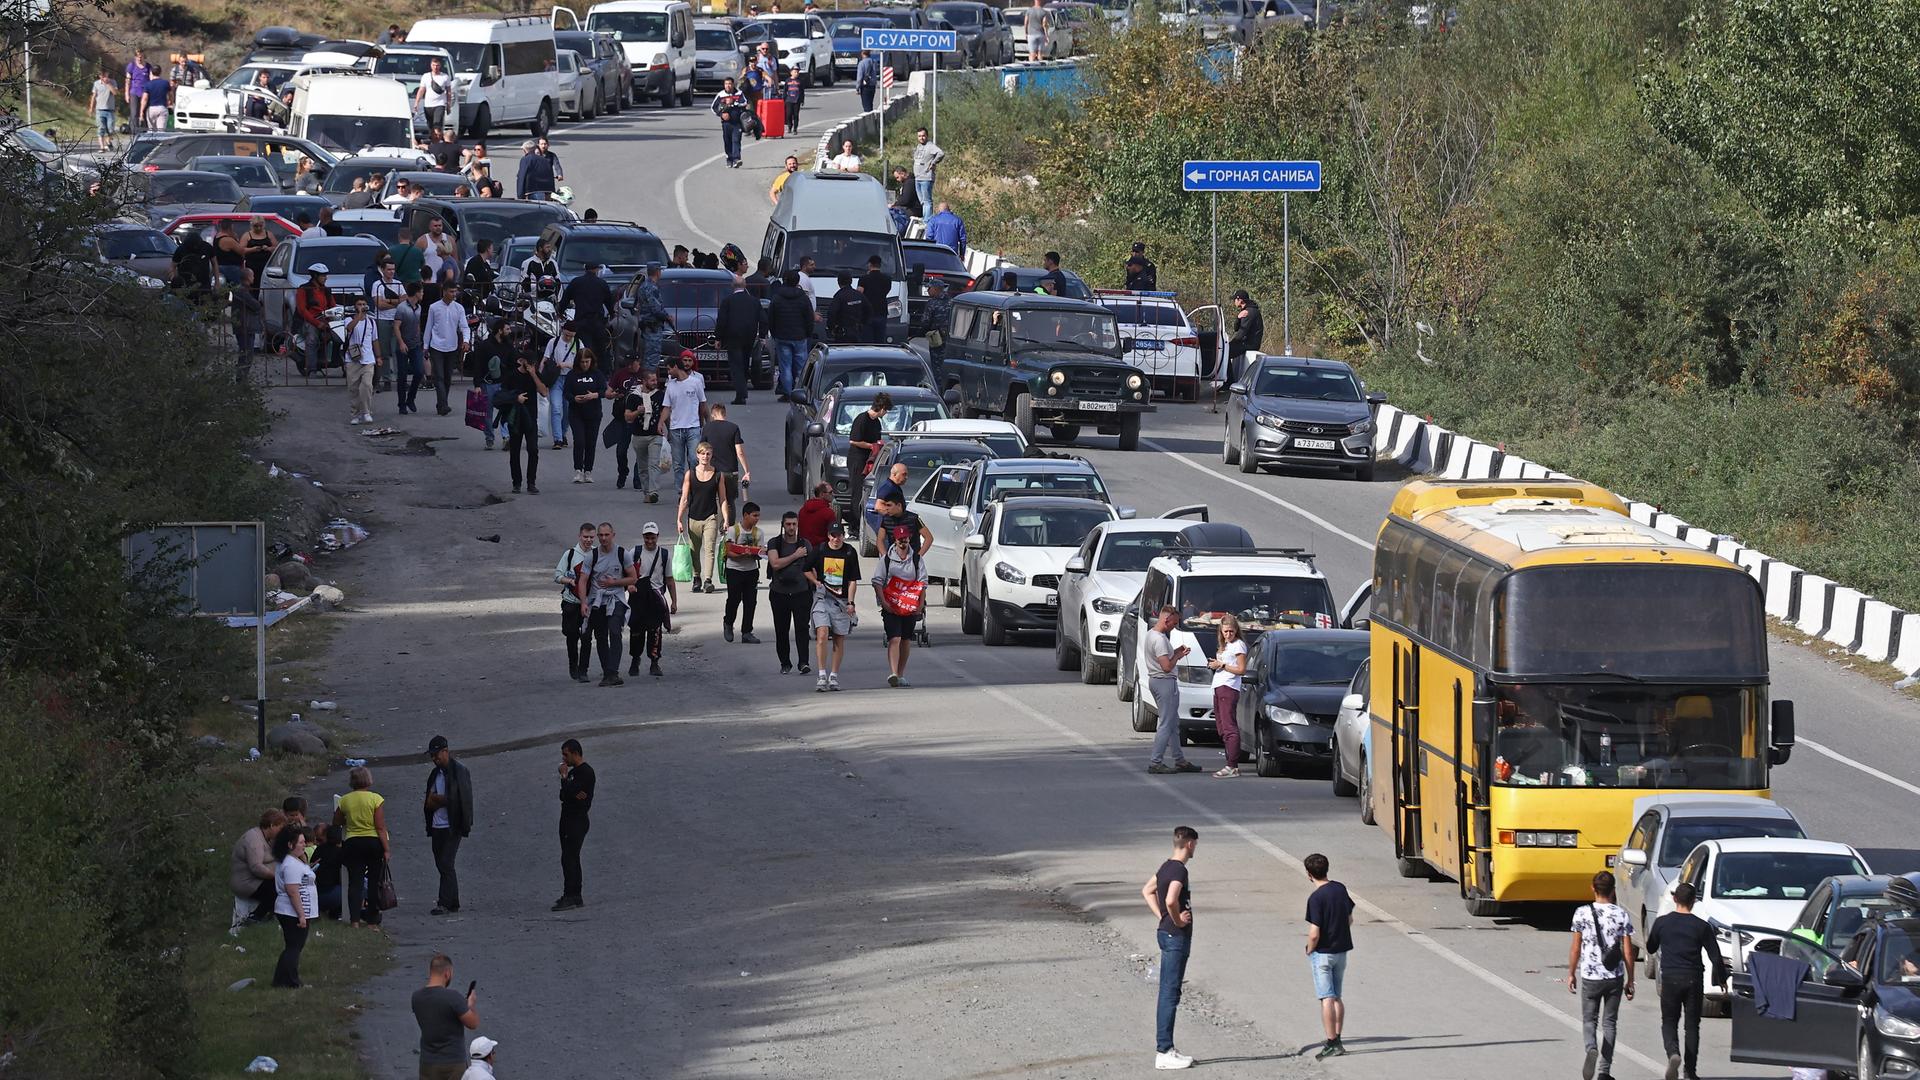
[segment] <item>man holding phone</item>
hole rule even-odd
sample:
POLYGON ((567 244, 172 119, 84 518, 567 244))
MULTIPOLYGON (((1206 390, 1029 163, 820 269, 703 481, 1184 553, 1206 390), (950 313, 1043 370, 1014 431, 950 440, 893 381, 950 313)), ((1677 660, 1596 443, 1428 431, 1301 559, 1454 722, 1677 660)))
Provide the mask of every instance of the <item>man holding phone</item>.
POLYGON ((459 1080, 469 1064, 465 1032, 479 1027, 476 1005, 477 982, 471 984, 464 995, 452 988, 453 968, 451 959, 444 954, 436 954, 430 959, 428 984, 412 994, 411 1006, 421 1032, 418 1080, 459 1080))
POLYGON ((1176 666, 1190 651, 1188 646, 1172 647, 1170 635, 1180 618, 1177 608, 1167 606, 1162 608, 1146 637, 1148 687, 1153 697, 1158 715, 1158 720, 1148 772, 1158 774, 1201 771, 1199 767, 1186 759, 1180 744, 1179 695, 1176 666), (1168 752, 1174 757, 1171 766, 1164 761, 1168 752))
POLYGON ((590 825, 589 816, 595 785, 595 772, 584 760, 583 748, 577 739, 569 738, 561 745, 561 763, 559 768, 561 813, 559 827, 564 886, 562 896, 551 908, 555 912, 583 907, 580 855, 590 825))

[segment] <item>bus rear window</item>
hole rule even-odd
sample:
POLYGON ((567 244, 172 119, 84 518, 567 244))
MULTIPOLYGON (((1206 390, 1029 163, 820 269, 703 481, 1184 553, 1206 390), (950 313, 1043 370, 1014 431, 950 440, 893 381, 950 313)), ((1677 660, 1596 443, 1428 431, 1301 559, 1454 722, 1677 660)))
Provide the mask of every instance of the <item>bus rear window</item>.
POLYGON ((1763 616, 1758 589, 1752 579, 1737 570, 1699 566, 1612 564, 1538 567, 1520 570, 1503 581, 1495 597, 1494 669, 1504 672, 1531 674, 1610 674, 1652 679, 1697 677, 1762 678, 1767 674, 1763 616))

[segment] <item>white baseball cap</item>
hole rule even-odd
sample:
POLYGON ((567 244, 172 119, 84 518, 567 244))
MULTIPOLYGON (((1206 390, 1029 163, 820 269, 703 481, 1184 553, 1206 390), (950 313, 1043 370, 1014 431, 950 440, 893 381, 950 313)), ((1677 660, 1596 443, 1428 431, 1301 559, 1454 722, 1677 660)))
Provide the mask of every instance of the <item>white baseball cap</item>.
POLYGON ((641 534, 643 537, 649 535, 659 535, 660 529, 657 523, 652 522, 648 522, 641 528, 641 534))
POLYGON ((476 1036, 469 1045, 469 1059, 474 1060, 482 1060, 493 1053, 499 1044, 496 1040, 483 1036, 476 1036))

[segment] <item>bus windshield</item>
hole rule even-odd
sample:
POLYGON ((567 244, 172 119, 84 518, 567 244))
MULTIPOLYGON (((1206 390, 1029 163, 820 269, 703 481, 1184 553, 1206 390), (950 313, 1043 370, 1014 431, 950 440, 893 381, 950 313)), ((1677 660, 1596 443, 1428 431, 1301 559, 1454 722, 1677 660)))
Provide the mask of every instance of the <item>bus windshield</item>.
POLYGON ((1604 674, 1656 679, 1717 678, 1763 679, 1767 672, 1763 617, 1758 589, 1752 579, 1735 569, 1629 563, 1524 568, 1506 579, 1496 596, 1493 669, 1505 672, 1541 674, 1604 674))
POLYGON ((1767 786, 1766 748, 1760 736, 1758 692, 1749 687, 1530 683, 1495 686, 1497 727, 1494 743, 1496 782, 1516 786, 1734 789, 1750 790, 1767 786))

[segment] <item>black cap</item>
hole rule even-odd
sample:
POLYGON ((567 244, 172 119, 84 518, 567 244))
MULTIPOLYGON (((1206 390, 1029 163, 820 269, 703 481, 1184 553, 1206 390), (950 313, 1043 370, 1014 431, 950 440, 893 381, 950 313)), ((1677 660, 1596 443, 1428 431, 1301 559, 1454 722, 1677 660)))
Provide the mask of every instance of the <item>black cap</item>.
POLYGON ((846 529, 845 523, 839 520, 834 520, 829 525, 827 530, 829 535, 845 535, 846 529))
POLYGON ((1134 241, 1131 247, 1131 251, 1135 253, 1143 253, 1145 248, 1144 242, 1134 241))
POLYGON ((427 751, 430 756, 444 750, 449 748, 449 742, 443 735, 435 735, 429 740, 427 751))
POLYGON ((1252 301, 1250 296, 1245 289, 1240 289, 1234 291, 1229 298, 1247 301, 1252 301))

